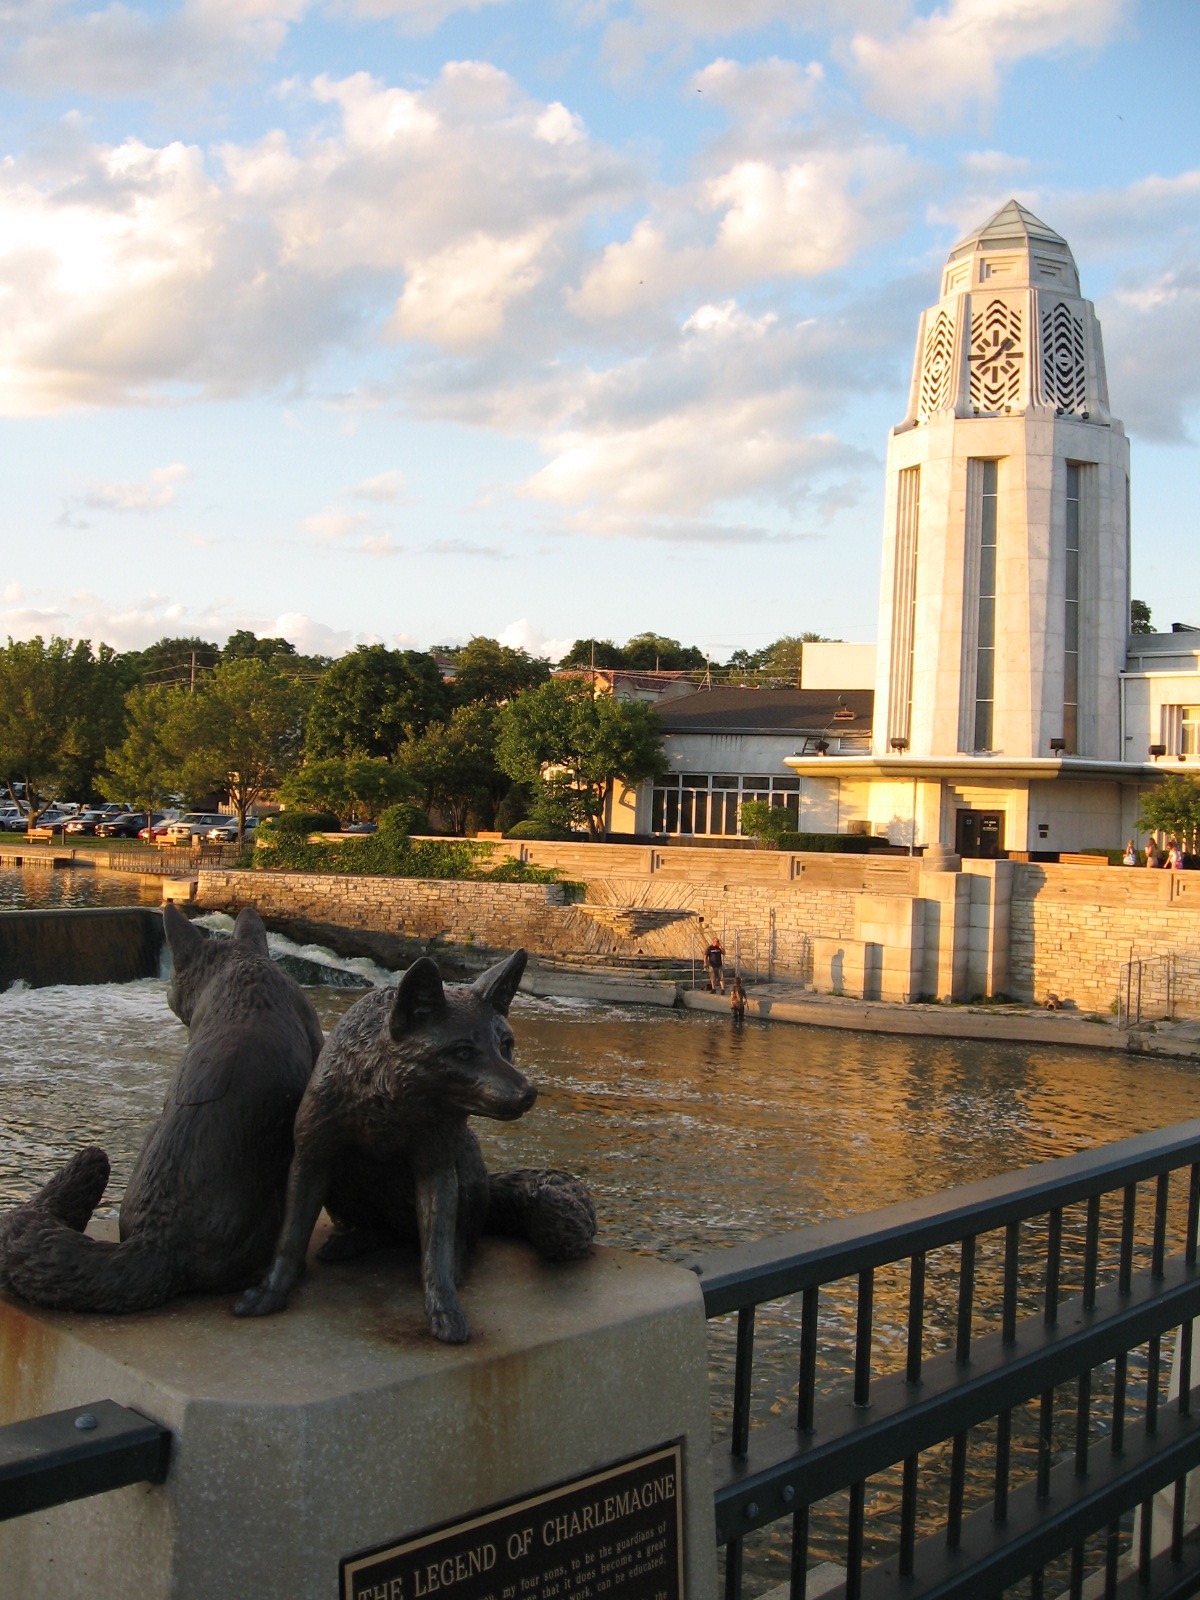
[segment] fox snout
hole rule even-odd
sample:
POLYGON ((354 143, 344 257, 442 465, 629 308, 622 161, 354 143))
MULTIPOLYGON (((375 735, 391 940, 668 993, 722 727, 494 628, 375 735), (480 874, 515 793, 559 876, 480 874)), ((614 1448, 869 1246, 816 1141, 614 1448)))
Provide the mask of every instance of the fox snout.
POLYGON ((537 1088, 514 1069, 510 1069, 514 1082, 504 1082, 496 1080, 480 1083, 480 1088, 487 1107, 480 1107, 480 1113, 497 1120, 516 1120, 530 1110, 537 1098, 537 1088))

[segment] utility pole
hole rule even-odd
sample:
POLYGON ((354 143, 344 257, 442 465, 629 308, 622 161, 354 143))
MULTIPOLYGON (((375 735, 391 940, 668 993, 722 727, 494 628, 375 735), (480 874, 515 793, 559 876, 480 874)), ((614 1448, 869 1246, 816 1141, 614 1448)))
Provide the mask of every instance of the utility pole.
POLYGON ((196 654, 193 649, 190 658, 189 694, 194 695, 196 682, 196 654))

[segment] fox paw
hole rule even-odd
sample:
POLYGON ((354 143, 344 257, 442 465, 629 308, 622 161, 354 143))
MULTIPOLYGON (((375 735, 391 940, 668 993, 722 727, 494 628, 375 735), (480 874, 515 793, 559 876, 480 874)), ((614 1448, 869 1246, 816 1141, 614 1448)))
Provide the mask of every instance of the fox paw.
POLYGON ((430 1330, 435 1338, 448 1344, 462 1344, 470 1339, 470 1327, 468 1319, 460 1304, 455 1303, 444 1305, 426 1305, 430 1330))
POLYGON ((240 1317, 259 1317, 274 1314, 286 1308, 288 1297, 284 1292, 259 1285, 244 1291, 233 1306, 233 1315, 240 1317))

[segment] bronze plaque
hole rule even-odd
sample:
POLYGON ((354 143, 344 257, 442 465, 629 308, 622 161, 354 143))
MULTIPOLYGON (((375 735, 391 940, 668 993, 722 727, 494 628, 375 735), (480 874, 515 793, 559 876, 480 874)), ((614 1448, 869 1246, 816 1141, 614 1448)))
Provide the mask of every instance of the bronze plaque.
POLYGON ((674 1600, 684 1600, 682 1446, 679 1441, 572 1481, 391 1545, 341 1560, 341 1600, 422 1600, 434 1596, 455 1600, 674 1600))

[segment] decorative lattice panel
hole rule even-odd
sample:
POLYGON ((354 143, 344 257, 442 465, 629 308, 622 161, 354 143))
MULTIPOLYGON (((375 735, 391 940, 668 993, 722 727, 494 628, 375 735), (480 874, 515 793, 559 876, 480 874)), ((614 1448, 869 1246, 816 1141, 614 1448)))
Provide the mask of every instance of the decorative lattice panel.
POLYGON ((1042 380, 1045 400, 1064 412, 1081 412, 1085 402, 1085 384, 1084 333, 1082 320, 1075 316, 1064 303, 1060 302, 1042 313, 1042 380))
POLYGON ((922 420, 949 406, 952 400, 953 356, 953 327, 949 314, 940 309, 927 330, 923 355, 919 413, 922 420))
POLYGON ((971 362, 970 392, 972 405, 978 411, 997 411, 1015 403, 1018 398, 1023 361, 1021 311, 995 299, 972 317, 970 358, 971 362))

